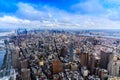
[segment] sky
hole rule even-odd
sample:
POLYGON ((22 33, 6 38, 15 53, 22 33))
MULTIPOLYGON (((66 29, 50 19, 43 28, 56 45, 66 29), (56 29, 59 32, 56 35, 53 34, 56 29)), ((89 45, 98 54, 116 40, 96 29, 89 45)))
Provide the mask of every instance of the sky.
POLYGON ((120 0, 0 0, 0 28, 38 28, 55 29, 120 29, 120 0))

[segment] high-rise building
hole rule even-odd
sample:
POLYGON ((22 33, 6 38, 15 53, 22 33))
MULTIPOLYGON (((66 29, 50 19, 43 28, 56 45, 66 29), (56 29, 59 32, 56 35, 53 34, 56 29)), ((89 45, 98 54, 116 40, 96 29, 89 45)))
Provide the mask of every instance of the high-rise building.
POLYGON ((52 63, 52 69, 53 73, 58 73, 63 71, 63 67, 61 62, 59 61, 61 60, 54 60, 52 63))
POLYGON ((89 68, 91 73, 95 72, 94 71, 95 65, 95 58, 93 54, 90 55, 89 68))
POLYGON ((90 55, 89 68, 91 73, 93 74, 94 73, 96 68, 99 66, 99 62, 100 58, 97 56, 92 54, 90 55))
POLYGON ((110 75, 115 76, 120 76, 120 60, 118 60, 118 56, 114 54, 115 55, 111 55, 113 56, 112 61, 111 59, 108 65, 108 70, 110 75))
POLYGON ((88 71, 86 67, 81 67, 81 72, 83 76, 84 77, 88 76, 88 71))
POLYGON ((60 56, 65 57, 65 56, 67 53, 67 48, 64 46, 63 46, 60 51, 60 56))
POLYGON ((89 57, 88 53, 80 53, 80 62, 82 66, 87 66, 88 68, 88 63, 89 57))
POLYGON ((23 80, 31 80, 30 73, 30 69, 21 69, 21 73, 22 77, 23 80))
POLYGON ((16 47, 15 51, 12 52, 12 57, 11 55, 12 59, 12 64, 13 68, 17 68, 19 65, 18 61, 19 55, 19 49, 20 48, 16 47))
POLYGON ((99 71, 99 75, 101 79, 102 80, 107 80, 108 75, 108 71, 105 69, 100 69, 99 71))
POLYGON ((100 68, 107 69, 107 68, 111 54, 113 54, 111 52, 107 53, 103 51, 101 51, 100 56, 101 60, 100 58, 100 66, 99 64, 100 68))
POLYGON ((20 61, 20 64, 21 68, 27 68, 28 67, 28 63, 27 60, 22 60, 24 61, 20 61))
POLYGON ((71 63, 71 64, 70 68, 71 66, 71 70, 77 70, 78 69, 78 65, 75 63, 71 63))

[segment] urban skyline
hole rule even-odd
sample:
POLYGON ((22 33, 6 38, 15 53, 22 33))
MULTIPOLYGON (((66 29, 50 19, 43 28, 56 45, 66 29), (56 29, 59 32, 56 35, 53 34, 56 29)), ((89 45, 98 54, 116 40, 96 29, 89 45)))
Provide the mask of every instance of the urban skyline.
POLYGON ((120 0, 10 0, 6 1, 4 0, 0 0, 0 80, 120 80, 120 0))

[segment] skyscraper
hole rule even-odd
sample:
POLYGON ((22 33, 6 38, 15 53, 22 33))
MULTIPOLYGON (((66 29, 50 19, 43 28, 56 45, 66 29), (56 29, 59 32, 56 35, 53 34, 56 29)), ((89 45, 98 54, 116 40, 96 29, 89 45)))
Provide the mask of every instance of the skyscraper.
POLYGON ((80 62, 82 66, 87 66, 88 67, 89 54, 87 53, 82 53, 81 51, 80 56, 80 62))
POLYGON ((113 53, 108 52, 110 53, 107 53, 103 51, 101 51, 100 56, 101 60, 100 58, 100 68, 107 69, 108 63, 109 63, 110 55, 113 53))
POLYGON ((110 75, 115 76, 120 76, 120 60, 118 60, 118 56, 114 54, 113 53, 112 58, 109 63, 108 66, 108 70, 110 75))

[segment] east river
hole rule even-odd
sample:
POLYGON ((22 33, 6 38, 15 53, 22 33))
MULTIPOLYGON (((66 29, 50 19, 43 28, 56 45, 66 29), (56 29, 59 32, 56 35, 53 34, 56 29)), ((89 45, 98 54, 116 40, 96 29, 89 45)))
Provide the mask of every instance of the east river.
POLYGON ((4 39, 8 39, 7 38, 6 36, 12 32, 0 32, 0 67, 1 67, 3 63, 4 57, 6 53, 4 41, 4 39))

